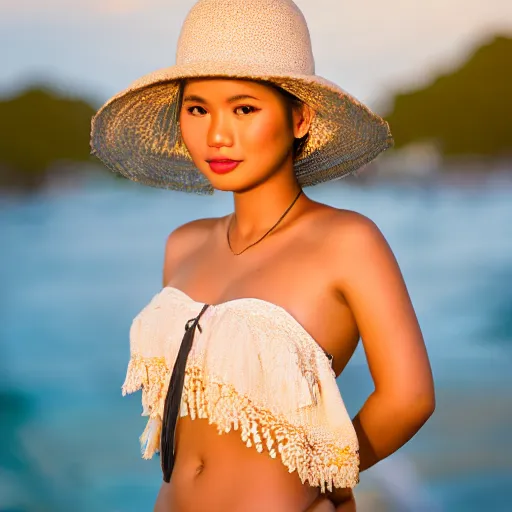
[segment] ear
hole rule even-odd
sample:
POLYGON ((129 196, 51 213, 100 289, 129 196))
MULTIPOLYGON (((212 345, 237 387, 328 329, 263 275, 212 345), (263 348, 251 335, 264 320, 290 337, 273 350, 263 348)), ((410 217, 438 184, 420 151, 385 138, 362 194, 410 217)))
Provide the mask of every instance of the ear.
POLYGON ((305 136, 308 132, 315 114, 314 110, 307 104, 302 102, 301 104, 293 107, 293 129, 295 138, 301 138, 305 136))

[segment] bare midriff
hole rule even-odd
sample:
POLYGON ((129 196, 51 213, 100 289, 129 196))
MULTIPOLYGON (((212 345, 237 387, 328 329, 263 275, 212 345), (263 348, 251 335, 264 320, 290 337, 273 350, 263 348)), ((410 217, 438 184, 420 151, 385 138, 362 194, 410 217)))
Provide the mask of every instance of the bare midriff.
POLYGON ((209 424, 206 419, 191 419, 188 415, 179 419, 176 432, 176 459, 170 483, 163 482, 153 512, 262 512, 304 512, 319 494, 319 488, 302 483, 296 471, 289 473, 287 468, 282 463, 278 455, 275 459, 271 458, 266 449, 260 453, 253 446, 247 447, 243 442, 237 429, 219 435, 215 426, 209 424))

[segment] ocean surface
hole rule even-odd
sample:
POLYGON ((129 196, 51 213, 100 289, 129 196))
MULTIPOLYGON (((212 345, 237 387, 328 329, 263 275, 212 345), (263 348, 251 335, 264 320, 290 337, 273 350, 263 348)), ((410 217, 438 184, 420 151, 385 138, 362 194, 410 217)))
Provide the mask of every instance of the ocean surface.
MULTIPOLYGON (((232 209, 231 195, 196 196, 145 187, 126 181, 93 174, 76 186, 52 187, 30 196, 0 194, 0 512, 151 512, 161 479, 159 459, 141 460, 138 439, 147 419, 141 417, 140 393, 122 398, 121 389, 129 356, 128 329, 134 316, 160 288, 163 250, 166 237, 174 227, 195 218, 228 214, 232 209)), ((502 175, 462 186, 463 181, 360 184, 346 180, 305 189, 312 198, 337 207, 355 210, 370 217, 381 229, 398 259, 422 328, 434 372, 438 407, 430 420, 410 442, 397 453, 364 473, 356 493, 364 510, 473 512, 512 511, 512 238, 512 179, 502 175)), ((351 417, 357 412, 373 388, 361 346, 338 381, 351 417)))

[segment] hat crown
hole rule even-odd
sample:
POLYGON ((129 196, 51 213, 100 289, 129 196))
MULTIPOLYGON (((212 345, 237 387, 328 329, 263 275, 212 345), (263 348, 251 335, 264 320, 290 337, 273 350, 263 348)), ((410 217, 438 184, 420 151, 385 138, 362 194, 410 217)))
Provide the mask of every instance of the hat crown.
POLYGON ((185 65, 206 62, 226 62, 266 67, 270 72, 314 75, 315 67, 309 31, 304 16, 296 4, 291 0, 199 0, 189 12, 183 24, 178 41, 176 60, 176 65, 185 65))

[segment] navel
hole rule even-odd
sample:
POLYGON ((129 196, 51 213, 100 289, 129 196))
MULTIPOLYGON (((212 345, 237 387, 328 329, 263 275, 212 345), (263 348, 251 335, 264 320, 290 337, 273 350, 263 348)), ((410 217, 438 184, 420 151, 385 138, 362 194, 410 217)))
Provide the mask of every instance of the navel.
POLYGON ((201 474, 203 472, 204 468, 204 461, 201 461, 198 466, 197 466, 195 471, 196 475, 197 476, 201 474))

